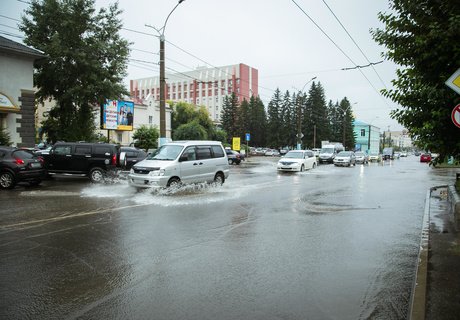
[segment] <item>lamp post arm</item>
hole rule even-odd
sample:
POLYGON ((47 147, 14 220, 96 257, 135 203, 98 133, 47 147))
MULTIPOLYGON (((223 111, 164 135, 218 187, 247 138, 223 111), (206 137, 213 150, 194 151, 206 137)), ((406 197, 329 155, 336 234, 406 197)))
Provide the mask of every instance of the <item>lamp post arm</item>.
POLYGON ((167 23, 169 18, 171 15, 180 4, 184 1, 186 0, 179 0, 178 2, 168 15, 162 28, 158 30, 162 30, 162 33, 160 34, 164 35, 166 26, 167 23))

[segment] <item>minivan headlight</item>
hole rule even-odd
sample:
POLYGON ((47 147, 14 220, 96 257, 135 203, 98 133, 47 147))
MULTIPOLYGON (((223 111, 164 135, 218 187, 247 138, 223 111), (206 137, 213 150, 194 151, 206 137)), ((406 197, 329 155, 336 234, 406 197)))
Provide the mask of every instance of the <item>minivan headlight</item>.
POLYGON ((162 169, 158 170, 150 171, 149 175, 154 176, 164 176, 165 172, 165 169, 162 169))

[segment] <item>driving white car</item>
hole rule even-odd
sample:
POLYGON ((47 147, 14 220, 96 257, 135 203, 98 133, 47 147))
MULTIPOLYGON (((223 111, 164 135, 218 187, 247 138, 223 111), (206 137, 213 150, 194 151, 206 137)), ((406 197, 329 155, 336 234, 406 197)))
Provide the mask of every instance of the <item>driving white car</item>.
POLYGON ((278 161, 277 168, 278 171, 298 171, 303 172, 304 170, 311 169, 315 168, 317 165, 317 161, 313 151, 309 150, 291 150, 284 156, 278 161))

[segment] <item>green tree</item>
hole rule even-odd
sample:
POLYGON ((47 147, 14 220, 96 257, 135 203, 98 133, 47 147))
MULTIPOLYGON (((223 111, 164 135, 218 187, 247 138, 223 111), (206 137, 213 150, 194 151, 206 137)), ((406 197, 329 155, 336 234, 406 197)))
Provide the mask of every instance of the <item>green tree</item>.
MULTIPOLYGON (((281 117, 281 111, 282 99, 281 94, 279 89, 277 89, 268 105, 267 116, 267 140, 268 146, 273 147, 278 147, 282 145, 280 134, 280 129, 282 125, 281 117)), ((289 95, 289 91, 285 94, 289 95)))
POLYGON ((202 125, 199 124, 197 120, 195 120, 189 123, 180 125, 174 132, 173 136, 174 140, 206 140, 208 139, 208 135, 205 129, 202 125))
POLYGON ((62 140, 72 141, 93 139, 95 127, 94 122, 93 106, 98 106, 107 99, 118 99, 124 94, 128 94, 122 83, 123 79, 126 75, 127 62, 129 51, 129 43, 118 35, 122 25, 119 16, 121 12, 117 4, 101 9, 95 14, 95 0, 46 0, 42 1, 32 0, 19 28, 25 33, 25 43, 44 52, 48 58, 37 61, 35 65, 34 83, 38 88, 36 95, 37 100, 42 102, 47 99, 52 98, 56 101, 56 105, 44 124, 43 129, 51 141, 62 140))
POLYGON ((232 137, 240 137, 240 131, 238 122, 239 120, 239 106, 237 97, 235 93, 230 96, 226 96, 223 101, 223 105, 222 109, 221 120, 222 128, 227 132, 228 136, 228 141, 230 144, 232 137))
POLYGON ((254 146, 266 146, 266 131, 267 119, 266 114, 265 107, 263 103, 259 97, 252 96, 249 101, 250 111, 249 133, 251 134, 251 139, 250 144, 254 146))
POLYGON ((0 126, 0 145, 5 146, 10 146, 11 144, 10 136, 8 132, 7 132, 5 128, 1 128, 0 126))
POLYGON ((341 126, 342 139, 338 141, 343 141, 344 147, 348 150, 354 150, 356 139, 353 128, 353 124, 354 118, 351 105, 346 97, 341 100, 338 107, 339 113, 342 112, 341 118, 340 123, 341 121, 341 126), (345 138, 345 141, 342 140, 345 138))
MULTIPOLYGON (((189 123, 194 122, 198 124, 205 130, 206 134, 206 139, 214 139, 216 135, 215 125, 210 118, 208 112, 204 106, 198 107, 194 105, 183 102, 179 102, 173 105, 172 121, 172 127, 173 135, 174 139, 178 139, 176 137, 175 131, 184 125, 189 123)), ((180 132, 180 136, 182 136, 184 132, 180 132)))
POLYGON ((402 107, 392 111, 391 116, 407 128, 411 137, 418 147, 440 153, 438 159, 444 160, 448 154, 460 159, 460 147, 459 130, 453 123, 450 116, 454 106, 460 102, 460 96, 445 85, 445 81, 456 71, 460 64, 460 47, 458 25, 460 18, 460 2, 452 0, 447 1, 427 0, 418 1, 402 0, 390 0, 391 13, 379 13, 379 18, 384 24, 384 28, 373 30, 372 34, 375 40, 389 50, 383 55, 401 66, 396 73, 397 78, 393 82, 394 89, 383 90, 384 94, 402 107))
POLYGON ((307 126, 303 129, 305 136, 305 140, 308 146, 312 148, 319 147, 322 140, 331 140, 331 128, 328 119, 328 109, 326 103, 325 92, 320 82, 317 83, 313 82, 310 87, 306 105, 308 112, 308 119, 304 119, 304 123, 307 126))
POLYGON ((136 147, 143 149, 146 151, 153 148, 157 148, 158 144, 159 132, 158 128, 150 126, 142 125, 135 131, 132 137, 136 141, 135 144, 136 147))

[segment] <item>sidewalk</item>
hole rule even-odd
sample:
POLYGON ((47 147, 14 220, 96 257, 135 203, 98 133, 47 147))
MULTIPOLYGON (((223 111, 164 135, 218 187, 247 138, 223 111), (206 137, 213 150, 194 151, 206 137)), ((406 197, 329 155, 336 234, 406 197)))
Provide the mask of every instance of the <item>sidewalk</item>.
MULTIPOLYGON (((432 189, 427 195, 425 214, 428 218, 426 230, 427 239, 426 243, 422 240, 416 282, 412 299, 410 319, 418 320, 425 319, 460 319, 460 232, 458 223, 454 214, 452 203, 458 203, 459 199, 453 187, 442 186, 432 189)), ((457 208, 457 218, 459 212, 457 208)))

